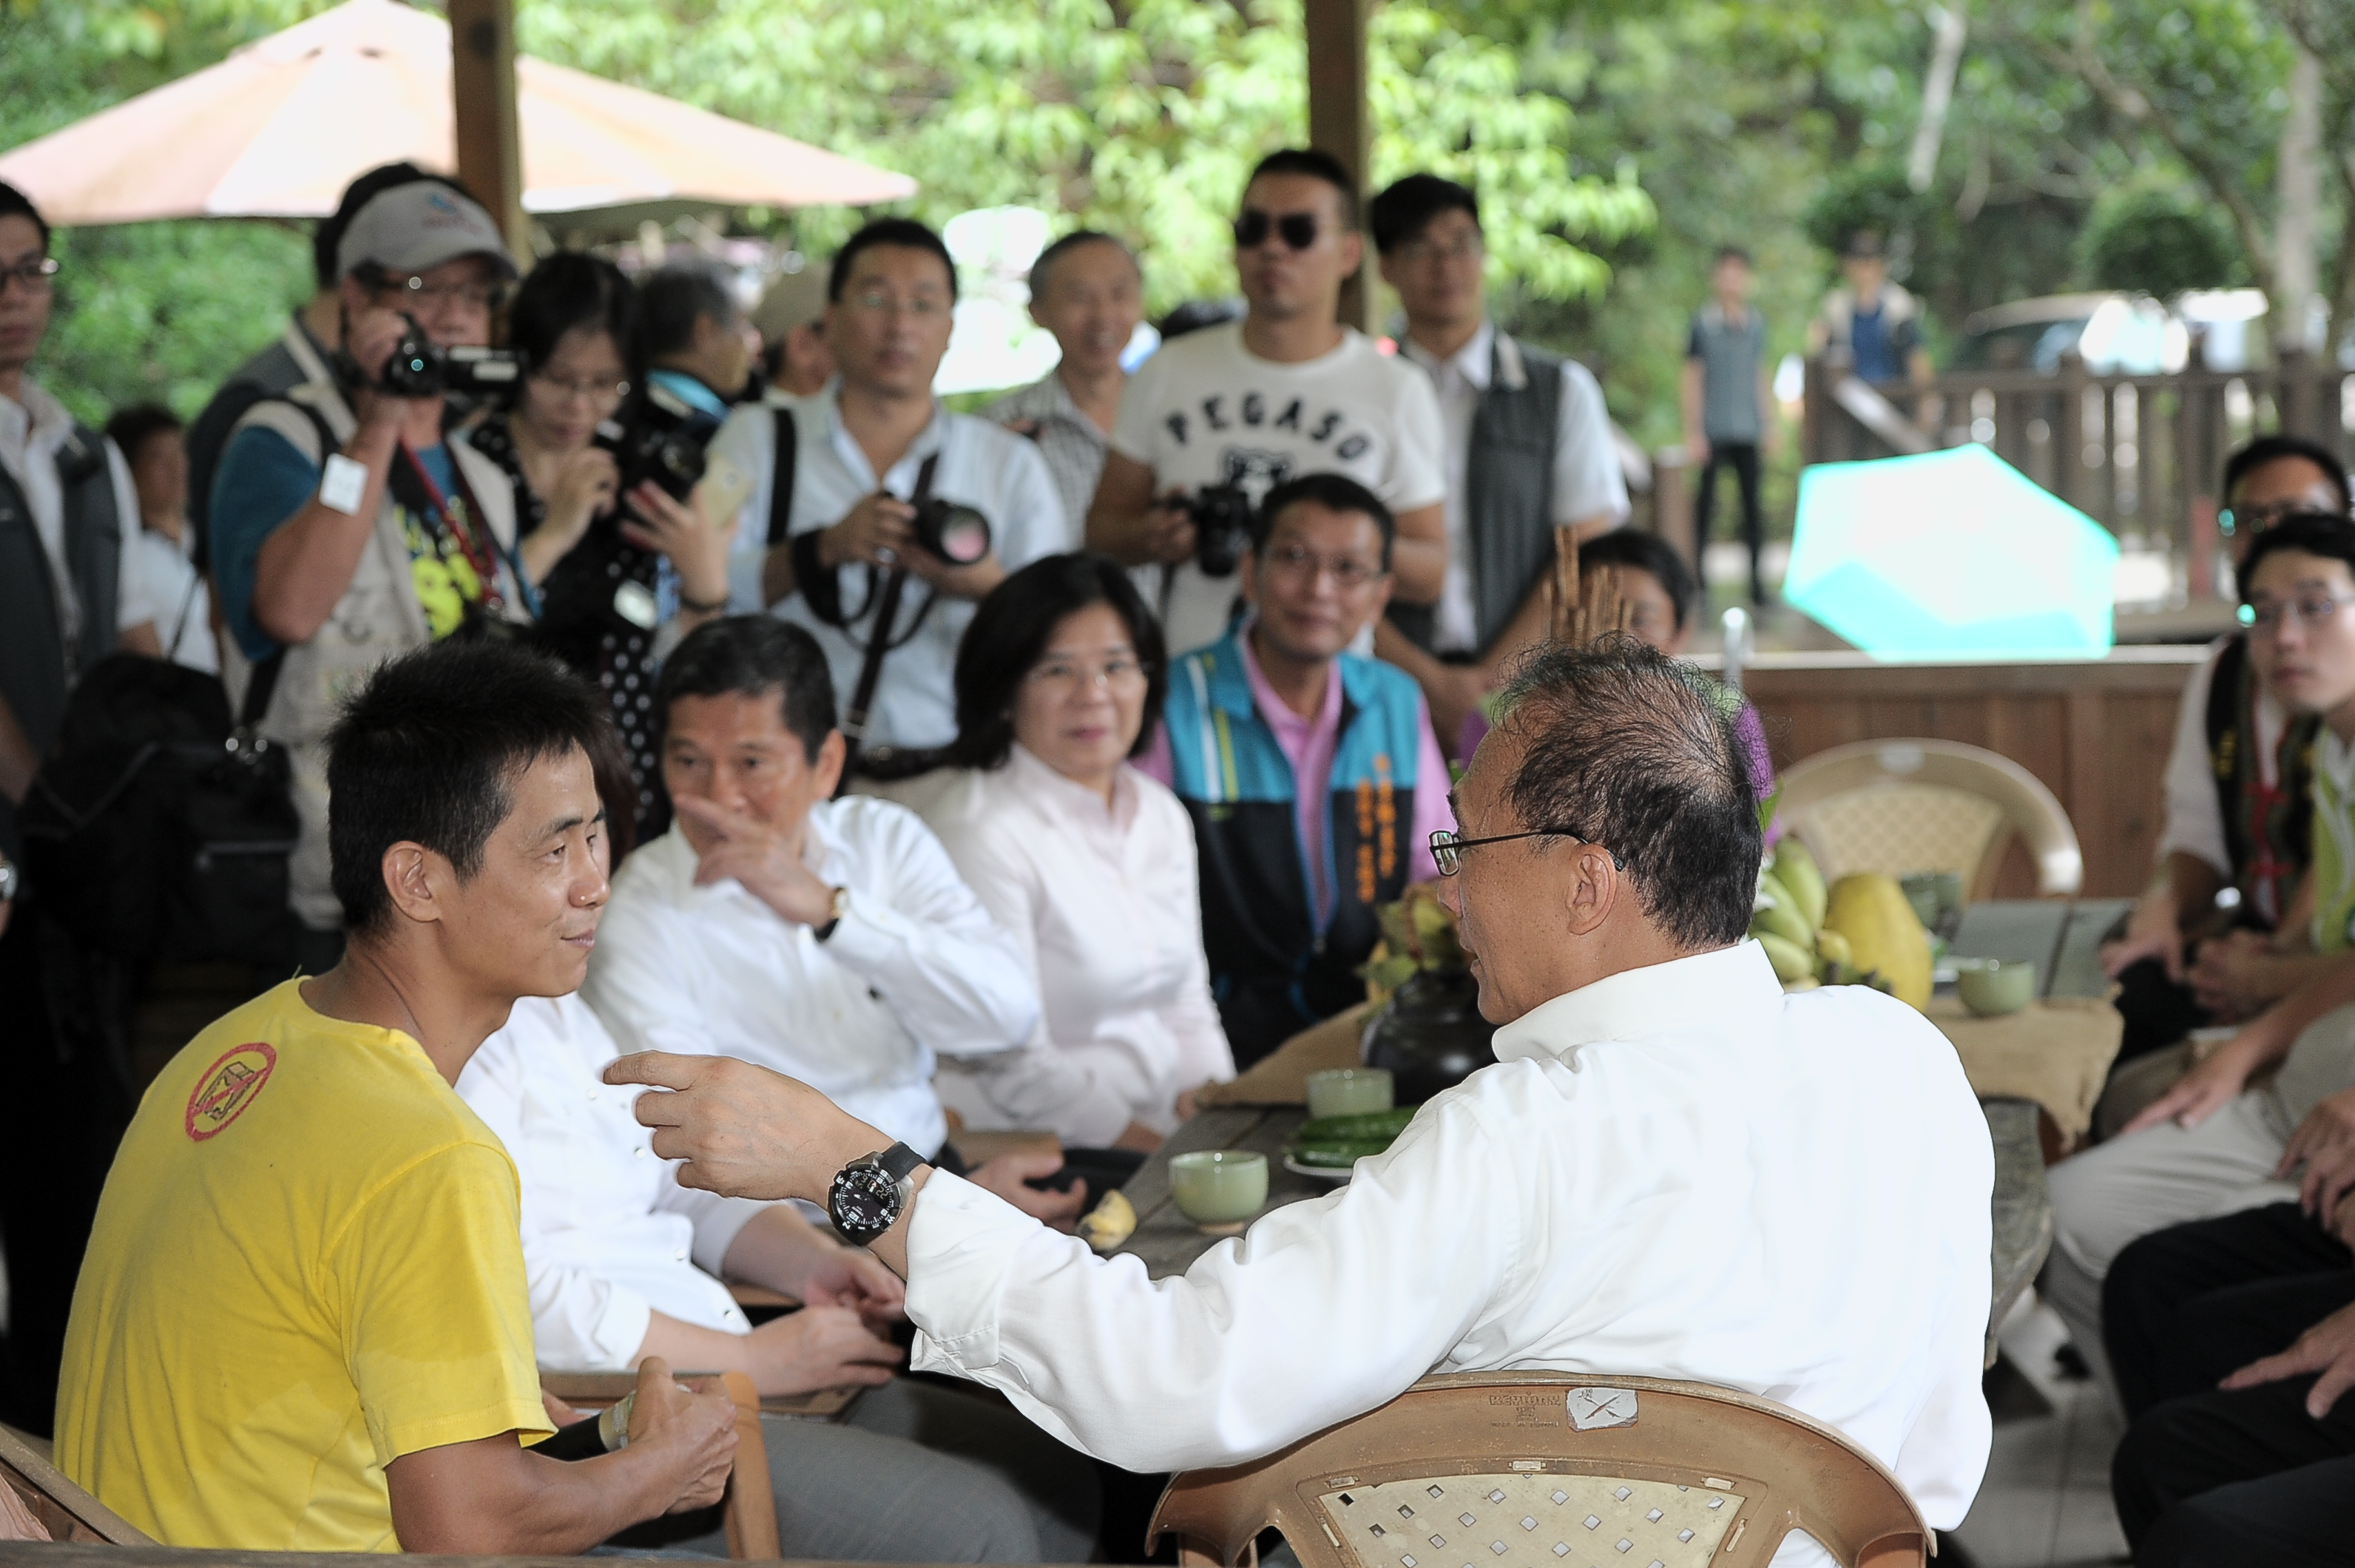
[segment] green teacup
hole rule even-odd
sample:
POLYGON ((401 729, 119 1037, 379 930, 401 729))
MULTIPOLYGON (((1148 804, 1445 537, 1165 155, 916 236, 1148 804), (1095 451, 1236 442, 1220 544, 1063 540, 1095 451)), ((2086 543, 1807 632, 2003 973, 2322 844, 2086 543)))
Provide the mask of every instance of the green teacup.
POLYGON ((1305 1080, 1305 1100, 1310 1118, 1384 1112, 1394 1108, 1394 1085, 1391 1072, 1385 1069, 1362 1067, 1328 1070, 1309 1073, 1305 1080))
POLYGON ((2037 997, 2037 965, 2023 960, 1963 959, 1955 961, 1957 996, 1967 1010, 1978 1017, 1998 1017, 2021 1010, 2037 997))
POLYGON ((1205 1228, 1240 1228, 1265 1206, 1268 1189, 1267 1157, 1261 1153, 1230 1150, 1209 1150, 1178 1154, 1171 1161, 1173 1191, 1178 1207, 1185 1215, 1205 1228))

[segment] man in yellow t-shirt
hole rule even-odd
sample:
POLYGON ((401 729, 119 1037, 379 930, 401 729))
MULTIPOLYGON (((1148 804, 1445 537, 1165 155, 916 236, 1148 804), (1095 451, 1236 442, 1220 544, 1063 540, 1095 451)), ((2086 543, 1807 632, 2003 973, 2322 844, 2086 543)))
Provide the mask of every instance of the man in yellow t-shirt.
POLYGON ((345 960, 324 976, 288 982, 218 1020, 179 1054, 146 1093, 111 1171, 73 1300, 55 1430, 60 1467, 130 1521, 174 1547, 535 1554, 579 1552, 644 1519, 716 1501, 734 1454, 733 1411, 723 1397, 688 1395, 654 1359, 644 1363, 629 1446, 595 1459, 564 1464, 525 1448, 554 1429, 538 1392, 518 1222, 518 1179, 506 1151, 451 1086, 517 996, 560 996, 580 985, 607 892, 602 818, 588 753, 603 726, 602 698, 545 661, 500 645, 442 645, 380 667, 330 737, 331 870, 351 936, 345 960))

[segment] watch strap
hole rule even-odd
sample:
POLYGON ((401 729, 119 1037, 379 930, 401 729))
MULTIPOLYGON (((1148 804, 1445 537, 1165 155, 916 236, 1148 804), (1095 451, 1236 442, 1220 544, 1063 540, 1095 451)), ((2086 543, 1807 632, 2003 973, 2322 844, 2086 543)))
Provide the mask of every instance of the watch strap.
POLYGON ((926 1163, 926 1158, 905 1143, 896 1143, 875 1157, 880 1168, 895 1181, 904 1181, 918 1168, 926 1163))

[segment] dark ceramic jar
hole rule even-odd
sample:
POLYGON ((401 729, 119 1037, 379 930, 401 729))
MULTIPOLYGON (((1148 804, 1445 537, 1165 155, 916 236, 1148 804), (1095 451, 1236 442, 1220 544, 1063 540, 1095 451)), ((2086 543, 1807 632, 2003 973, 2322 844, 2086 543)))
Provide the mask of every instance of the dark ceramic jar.
POLYGON ((1392 1072, 1397 1104, 1418 1104, 1497 1061, 1491 1042, 1495 1028, 1478 1013, 1478 984, 1465 968, 1419 971, 1403 985, 1367 1027, 1362 1053, 1365 1064, 1392 1072))

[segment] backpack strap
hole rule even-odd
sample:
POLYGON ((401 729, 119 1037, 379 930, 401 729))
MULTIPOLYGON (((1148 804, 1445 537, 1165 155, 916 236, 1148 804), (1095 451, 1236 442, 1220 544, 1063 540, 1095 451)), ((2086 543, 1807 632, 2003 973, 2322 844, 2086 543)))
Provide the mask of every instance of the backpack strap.
POLYGON ((797 426, 790 407, 774 410, 774 452, 766 542, 772 548, 785 543, 797 468, 797 426))

